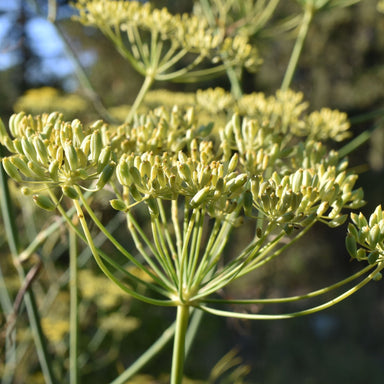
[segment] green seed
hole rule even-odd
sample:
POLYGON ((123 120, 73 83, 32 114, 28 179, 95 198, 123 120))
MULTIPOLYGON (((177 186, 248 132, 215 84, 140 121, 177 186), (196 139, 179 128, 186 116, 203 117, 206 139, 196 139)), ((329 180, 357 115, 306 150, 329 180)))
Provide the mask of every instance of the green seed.
POLYGON ((148 204, 149 211, 152 217, 157 218, 159 215, 159 207, 156 199, 152 197, 151 197, 146 200, 147 206, 148 204))
POLYGON ((349 234, 346 237, 345 242, 346 248, 348 252, 352 258, 356 258, 357 256, 357 243, 355 237, 349 234))
POLYGON ((71 171, 76 171, 78 167, 78 159, 76 151, 72 144, 72 143, 67 141, 67 142, 64 143, 64 150, 65 156, 69 165, 71 171))
POLYGON ((127 209, 127 207, 124 201, 120 199, 114 199, 109 201, 113 209, 120 211, 126 211, 127 209))
POLYGON ((193 209, 194 208, 198 207, 201 203, 202 204, 207 197, 210 191, 210 187, 208 186, 206 186, 196 193, 192 199, 191 198, 190 205, 193 209))
POLYGON ((375 264, 378 259, 380 255, 380 253, 378 251, 374 251, 370 253, 367 258, 368 263, 371 265, 375 264))
POLYGON ((79 198, 79 196, 75 188, 71 186, 63 186, 62 189, 63 193, 68 197, 73 200, 78 200, 79 198))
POLYGON ((38 207, 48 211, 52 211, 56 209, 56 207, 54 203, 52 202, 50 198, 44 195, 40 195, 36 194, 37 195, 33 195, 33 200, 38 207))
POLYGON ((21 183, 22 179, 19 172, 17 167, 10 161, 10 158, 5 158, 1 160, 3 161, 2 162, 4 169, 8 175, 8 176, 17 181, 21 183))
POLYGON ((98 180, 96 184, 96 189, 98 190, 103 188, 108 182, 111 178, 114 172, 116 165, 114 162, 110 162, 103 170, 100 175, 98 180))
POLYGON ((24 176, 28 177, 32 177, 33 174, 32 173, 28 166, 28 164, 26 160, 19 156, 12 156, 10 159, 10 160, 19 170, 24 176))

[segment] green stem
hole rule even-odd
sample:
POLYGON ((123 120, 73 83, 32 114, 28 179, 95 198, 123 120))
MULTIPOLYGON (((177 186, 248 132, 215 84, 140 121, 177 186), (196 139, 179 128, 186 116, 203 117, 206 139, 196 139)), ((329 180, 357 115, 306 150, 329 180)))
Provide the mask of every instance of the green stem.
POLYGON ((79 304, 78 297, 78 281, 77 250, 77 237, 75 232, 71 227, 69 230, 69 245, 70 267, 70 279, 69 283, 70 291, 70 354, 69 360, 70 376, 70 384, 77 384, 79 375, 78 364, 78 325, 79 327, 78 308, 79 304))
MULTIPOLYGON (((170 285, 168 280, 164 277, 154 264, 148 259, 145 259, 151 267, 156 271, 157 275, 153 273, 141 263, 122 246, 116 239, 103 225, 97 217, 87 202, 85 197, 79 187, 76 187, 76 191, 77 191, 80 197, 81 202, 85 208, 87 212, 93 221, 100 230, 106 237, 115 247, 123 255, 137 267, 142 270, 160 285, 167 289, 168 288, 173 289, 172 285, 170 285)), ((139 231, 142 238, 145 238, 145 235, 134 220, 131 214, 128 212, 128 216, 135 224, 136 230, 139 231)), ((55 202, 55 197, 51 195, 51 197, 55 202)))
MULTIPOLYGON (((223 60, 226 67, 226 72, 231 85, 231 92, 235 99, 235 100, 239 100, 242 96, 243 95, 243 91, 241 86, 241 82, 237 72, 235 68, 229 64, 228 64, 226 60, 223 60)), ((241 69, 237 69, 239 70, 241 75, 241 69)))
POLYGON ((170 300, 164 300, 154 299, 140 294, 133 289, 130 288, 121 282, 107 267, 104 263, 93 241, 93 239, 84 216, 84 214, 78 200, 73 200, 74 204, 76 208, 81 226, 82 226, 85 237, 94 257, 96 262, 105 275, 124 291, 130 295, 149 304, 167 306, 175 306, 174 301, 170 300))
MULTIPOLYGON (((165 347, 175 334, 176 325, 176 321, 168 327, 156 341, 129 367, 112 382, 109 384, 124 384, 132 377, 138 372, 148 363, 165 347)), ((191 321, 186 334, 185 355, 187 356, 201 321, 204 312, 200 311, 195 311, 193 308, 191 311, 191 321)))
MULTIPOLYGON (((149 289, 155 291, 163 296, 168 297, 169 295, 169 291, 161 288, 155 284, 153 284, 139 278, 133 274, 130 273, 127 269, 111 259, 107 254, 103 252, 100 248, 96 247, 96 241, 101 245, 105 240, 104 233, 99 233, 93 241, 95 248, 100 256, 111 266, 121 273, 121 275, 130 279, 134 283, 142 284, 149 289)), ((52 201, 54 201, 60 213, 63 217, 69 226, 84 243, 88 244, 86 237, 81 233, 79 229, 75 226, 53 194, 51 194, 52 201)), ((69 280, 67 273, 64 273, 62 278, 63 282, 69 280)), ((81 260, 83 266, 85 261, 88 257, 85 253, 83 258, 81 260)), ((132 295, 140 300, 144 296, 135 296, 134 294, 132 295)), ((88 250, 92 256, 92 250, 88 249, 88 250)), ((104 229, 108 230, 108 226, 104 229)), ((78 261, 78 267, 80 264, 78 261)), ((142 265, 139 262, 138 265, 142 265)), ((112 219, 110 223, 114 220, 112 219)), ((79 259, 80 262, 80 256, 79 259)))
POLYGON ((125 121, 127 123, 131 122, 135 113, 142 102, 145 96, 152 85, 154 81, 154 75, 152 74, 147 74, 140 90, 128 114, 125 121))
POLYGON ((308 2, 305 8, 304 13, 298 35, 290 58, 285 74, 281 87, 281 90, 285 91, 289 89, 300 56, 309 27, 314 15, 314 8, 312 4, 308 2))
POLYGON ((173 384, 182 384, 183 375, 184 369, 185 351, 186 333, 188 325, 189 315, 189 306, 184 305, 180 305, 177 307, 176 328, 174 342, 172 362, 171 380, 170 383, 173 384))
POLYGON ((167 328, 156 342, 151 345, 135 362, 113 381, 109 384, 124 384, 144 366, 153 359, 154 356, 157 355, 172 338, 174 336, 176 321, 167 328))
POLYGON ((286 297, 265 299, 211 299, 207 298, 202 300, 206 303, 227 304, 240 304, 244 305, 249 304, 270 304, 285 303, 299 301, 311 298, 322 295, 340 287, 351 282, 366 273, 374 267, 374 265, 368 265, 368 266, 354 274, 343 280, 329 286, 306 294, 286 297))
POLYGON ((296 312, 291 313, 271 315, 267 314, 249 314, 227 311, 219 310, 202 305, 199 305, 198 308, 204 311, 215 315, 220 316, 253 320, 268 320, 285 319, 297 317, 312 314, 326 309, 344 300, 356 292, 371 281, 384 267, 384 264, 379 264, 373 272, 372 272, 363 280, 350 289, 331 300, 327 301, 327 302, 317 306, 304 310, 296 312))

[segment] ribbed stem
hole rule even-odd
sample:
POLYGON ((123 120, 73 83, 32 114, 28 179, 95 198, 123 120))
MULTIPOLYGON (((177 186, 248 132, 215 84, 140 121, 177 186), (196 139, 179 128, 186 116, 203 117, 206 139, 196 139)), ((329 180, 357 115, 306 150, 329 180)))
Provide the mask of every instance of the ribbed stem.
POLYGON ((69 362, 70 372, 70 384, 78 384, 78 328, 79 324, 78 313, 78 278, 77 255, 77 236, 73 229, 69 228, 69 239, 70 245, 69 249, 70 259, 70 278, 69 282, 70 292, 70 356, 69 362))
POLYGON ((281 87, 281 90, 285 91, 288 90, 291 84, 295 70, 296 70, 297 65, 304 43, 306 37, 308 32, 309 26, 312 20, 314 14, 314 10, 313 5, 308 3, 305 9, 299 32, 291 55, 285 74, 281 87))
POLYGON ((182 384, 183 374, 184 370, 185 350, 186 333, 188 325, 189 315, 189 306, 184 305, 180 305, 177 307, 176 330, 174 340, 173 355, 172 359, 171 384, 182 384))
POLYGON ((138 108, 142 102, 145 96, 152 85, 154 81, 154 76, 150 75, 147 75, 137 96, 129 112, 125 121, 127 123, 131 122, 134 115, 138 108))

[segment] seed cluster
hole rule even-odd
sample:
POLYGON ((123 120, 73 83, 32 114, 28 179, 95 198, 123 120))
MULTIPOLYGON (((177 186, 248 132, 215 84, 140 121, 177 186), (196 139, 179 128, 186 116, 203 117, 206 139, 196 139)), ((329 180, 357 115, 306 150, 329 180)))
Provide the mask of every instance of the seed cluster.
MULTIPOLYGON (((346 219, 343 208, 358 208, 364 203, 361 189, 353 189, 358 176, 347 170, 348 164, 346 160, 340 160, 336 151, 328 151, 323 143, 312 140, 310 136, 299 144, 293 135, 288 140, 284 124, 276 124, 282 131, 272 126, 270 108, 266 105, 265 116, 261 112, 257 118, 242 118, 235 112, 225 127, 218 127, 212 132, 212 124, 198 127, 193 108, 168 110, 160 108, 143 115, 136 115, 132 122, 116 127, 106 125, 100 120, 85 128, 77 119, 66 123, 58 113, 34 117, 20 113, 11 117, 9 127, 11 137, 2 124, 1 128, 0 141, 13 155, 1 159, 6 172, 17 181, 27 183, 23 193, 34 193, 39 189, 59 187, 66 196, 77 200, 76 187, 96 191, 110 183, 118 196, 110 202, 114 208, 125 211, 143 201, 153 216, 158 214, 157 199, 168 200, 184 199, 187 208, 202 210, 210 216, 223 219, 234 211, 258 219, 261 215, 264 219, 282 226, 287 230, 318 220, 333 226, 341 225, 346 219), (262 126, 259 121, 268 121, 262 126)), ((55 208, 43 195, 37 194, 33 197, 38 205, 48 209, 55 208)), ((297 112, 292 112, 290 121, 294 124, 298 116, 297 112)), ((294 105, 302 106, 301 97, 297 96, 294 105)), ((287 105, 294 109, 291 98, 287 105)))
MULTIPOLYGON (((115 165, 111 148, 105 140, 105 136, 101 132, 106 129, 103 122, 97 121, 88 128, 84 128, 80 121, 64 122, 61 114, 55 113, 34 117, 21 113, 10 117, 9 128, 13 140, 8 134, 2 121, 0 125, 0 141, 13 155, 2 159, 3 166, 8 174, 17 181, 26 182, 28 186, 23 189, 23 193, 30 194, 45 187, 60 186, 63 193, 71 198, 76 198, 77 194, 73 187, 78 186, 95 190, 103 188, 114 172, 115 165)), ((49 203, 46 198, 35 194, 34 199, 37 203, 41 202, 44 207, 54 209, 54 205, 49 203)))
POLYGON ((152 59, 156 53, 149 51, 149 45, 144 50, 142 44, 145 38, 138 35, 140 31, 152 33, 152 39, 162 43, 169 42, 170 46, 165 52, 165 59, 161 62, 168 68, 177 61, 178 51, 183 56, 186 52, 197 54, 199 58, 197 64, 204 59, 208 59, 214 64, 227 60, 234 66, 244 66, 249 69, 256 69, 260 62, 256 49, 249 44, 246 36, 238 35, 233 38, 225 35, 225 31, 212 29, 206 19, 187 14, 172 14, 165 8, 153 10, 149 2, 143 4, 137 1, 94 0, 88 1, 81 0, 75 4, 79 11, 78 20, 83 24, 97 27, 116 44, 121 51, 131 59, 134 59, 139 70, 146 66, 146 60, 150 60, 152 69, 155 70, 152 59), (125 32, 132 47, 126 47, 121 35, 125 32), (168 66, 167 62, 173 63, 168 66))
MULTIPOLYGON (((384 259, 384 217, 381 205, 379 205, 371 215, 368 220, 362 213, 357 214, 352 212, 351 217, 352 223, 349 223, 348 228, 348 234, 346 238, 346 247, 351 257, 359 260, 367 260, 369 264, 375 264, 380 262, 382 263, 384 259)), ((378 278, 382 276, 379 274, 378 278)))

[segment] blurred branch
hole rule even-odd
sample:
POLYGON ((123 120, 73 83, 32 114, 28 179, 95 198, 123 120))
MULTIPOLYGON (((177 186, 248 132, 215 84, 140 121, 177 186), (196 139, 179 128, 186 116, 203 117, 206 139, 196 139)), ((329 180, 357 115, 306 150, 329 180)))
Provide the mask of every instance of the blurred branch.
POLYGON ((56 30, 59 36, 64 43, 66 52, 69 58, 72 62, 75 68, 75 72, 81 86, 85 92, 86 97, 90 100, 93 106, 100 116, 106 121, 110 123, 116 122, 115 120, 110 114, 104 105, 100 97, 93 87, 75 51, 72 47, 67 37, 60 26, 57 22, 53 22, 52 24, 56 30))
MULTIPOLYGON (((55 29, 64 46, 66 54, 74 66, 75 72, 81 86, 85 92, 85 96, 89 99, 97 113, 99 114, 101 118, 110 123, 116 122, 104 105, 99 95, 95 90, 86 73, 75 50, 73 48, 68 38, 61 27, 56 20, 57 8, 56 0, 49 0, 48 7, 48 12, 47 19, 55 29)), ((36 11, 39 14, 43 17, 45 17, 41 9, 36 0, 28 0, 33 4, 36 11)))

